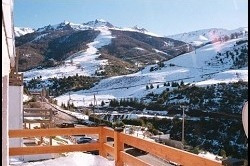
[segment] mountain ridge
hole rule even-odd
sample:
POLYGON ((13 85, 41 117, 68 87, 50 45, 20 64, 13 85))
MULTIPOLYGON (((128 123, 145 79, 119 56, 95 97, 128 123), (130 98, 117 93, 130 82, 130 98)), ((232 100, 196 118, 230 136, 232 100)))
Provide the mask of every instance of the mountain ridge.
MULTIPOLYGON (((39 66, 46 67, 53 67, 62 64, 65 60, 78 52, 86 52, 90 43, 96 41, 101 43, 110 40, 112 41, 98 48, 98 58, 108 58, 111 66, 116 66, 116 69, 112 67, 107 66, 108 72, 95 71, 99 74, 106 76, 111 75, 127 74, 138 70, 138 66, 134 64, 140 63, 141 66, 154 63, 158 61, 166 60, 178 55, 192 50, 186 43, 164 37, 157 36, 143 28, 136 26, 132 28, 119 28, 104 20, 96 20, 81 24, 76 24, 66 21, 53 25, 48 25, 38 29, 32 33, 26 34, 16 38, 17 55, 19 53, 19 70, 24 71, 29 70, 39 66), (99 35, 104 32, 110 34, 105 36, 99 35), (180 46, 182 47, 177 50, 174 48, 180 46), (129 71, 125 69, 129 67, 129 71)), ((97 65, 95 70, 99 70, 97 65)))

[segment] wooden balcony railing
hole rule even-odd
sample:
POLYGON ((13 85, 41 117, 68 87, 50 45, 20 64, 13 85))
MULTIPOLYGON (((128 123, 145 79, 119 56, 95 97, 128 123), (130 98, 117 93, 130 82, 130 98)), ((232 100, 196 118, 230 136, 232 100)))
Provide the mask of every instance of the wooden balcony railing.
POLYGON ((12 138, 30 137, 39 136, 47 136, 70 135, 97 134, 99 135, 99 141, 96 143, 90 143, 74 145, 45 146, 21 147, 13 147, 9 149, 10 156, 21 155, 41 154, 50 153, 57 153, 79 151, 91 151, 98 150, 100 155, 106 158, 108 154, 114 157, 115 162, 116 166, 128 165, 135 166, 149 166, 151 165, 142 160, 129 154, 124 151, 124 145, 130 145, 166 160, 186 166, 192 166, 196 165, 205 166, 217 166, 222 165, 221 162, 207 159, 191 153, 154 142, 152 142, 139 138, 122 133, 121 130, 114 130, 110 128, 100 126, 102 127, 95 127, 73 128, 58 128, 42 129, 10 130, 9 133, 9 137, 12 138), (110 137, 114 139, 114 144, 107 143, 107 137, 110 137))

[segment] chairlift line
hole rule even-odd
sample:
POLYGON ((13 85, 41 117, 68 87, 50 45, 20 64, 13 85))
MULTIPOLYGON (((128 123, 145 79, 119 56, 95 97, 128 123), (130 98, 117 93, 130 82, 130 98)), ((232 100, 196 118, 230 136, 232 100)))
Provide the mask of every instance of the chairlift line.
MULTIPOLYGON (((156 52, 155 53, 151 53, 143 55, 135 56, 137 57, 126 58, 123 60, 130 60, 139 58, 144 56, 156 54, 161 57, 164 58, 166 58, 164 56, 160 55, 156 52)), ((188 46, 188 53, 190 49, 190 44, 185 44, 183 45, 182 45, 175 47, 171 48, 173 49, 180 48, 184 46, 188 46)))

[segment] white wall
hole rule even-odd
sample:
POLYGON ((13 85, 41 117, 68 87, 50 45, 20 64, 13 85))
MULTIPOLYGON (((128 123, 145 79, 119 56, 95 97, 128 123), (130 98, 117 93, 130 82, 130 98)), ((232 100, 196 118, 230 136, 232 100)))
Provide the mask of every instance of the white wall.
POLYGON ((15 49, 14 45, 14 41, 13 36, 14 38, 13 27, 13 17, 12 13, 13 9, 13 1, 11 0, 3 0, 2 3, 2 13, 3 11, 2 20, 2 165, 4 166, 8 166, 9 164, 9 147, 8 131, 9 129, 8 124, 8 120, 9 114, 8 116, 9 104, 9 82, 10 62, 13 67, 14 65, 15 49))
POLYGON ((11 66, 14 67, 15 63, 15 42, 14 33, 13 16, 13 0, 3 0, 2 3, 2 7, 3 13, 2 20, 4 20, 6 35, 8 38, 6 39, 8 44, 8 49, 10 60, 11 66))
MULTIPOLYGON (((23 86, 9 86, 9 129, 23 129, 23 86)), ((9 144, 10 147, 21 147, 22 143, 22 139, 18 138, 16 139, 10 139, 9 144)))
POLYGON ((9 105, 8 101, 8 97, 9 89, 8 91, 9 85, 9 79, 10 65, 10 61, 8 53, 7 45, 6 40, 6 35, 4 31, 3 22, 2 25, 2 164, 3 166, 7 166, 9 162, 9 150, 8 131, 8 105, 9 105))

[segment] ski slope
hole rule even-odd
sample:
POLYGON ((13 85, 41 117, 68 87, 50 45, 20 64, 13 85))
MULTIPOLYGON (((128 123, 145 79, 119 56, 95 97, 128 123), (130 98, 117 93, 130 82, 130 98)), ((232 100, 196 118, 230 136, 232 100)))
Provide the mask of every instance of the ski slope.
POLYGON ((41 75, 43 80, 45 80, 49 78, 57 77, 58 78, 66 76, 66 77, 76 75, 76 74, 81 75, 89 76, 94 75, 96 70, 101 66, 108 64, 108 60, 100 60, 96 59, 100 56, 100 53, 98 53, 98 49, 102 47, 111 43, 111 39, 112 39, 111 33, 107 27, 99 27, 95 29, 101 32, 100 33, 92 42, 86 45, 89 47, 84 51, 81 51, 75 54, 74 54, 64 61, 64 65, 60 65, 60 66, 43 69, 33 69, 28 71, 24 73, 24 76, 25 80, 30 80, 33 78, 41 75))
MULTIPOLYGON (((165 67, 162 68, 155 71, 150 72, 150 68, 158 65, 151 65, 146 67, 141 71, 136 73, 123 76, 110 77, 99 82, 100 83, 88 90, 83 90, 75 92, 71 92, 70 95, 75 105, 80 106, 88 106, 91 102, 93 105, 94 94, 95 94, 98 106, 103 101, 107 102, 112 99, 129 98, 142 98, 151 92, 159 94, 167 88, 163 86, 164 82, 178 81, 179 83, 182 79, 185 83, 195 84, 201 86, 223 82, 225 83, 234 82, 239 80, 248 81, 248 68, 246 68, 235 70, 229 70, 232 64, 228 63, 220 65, 208 65, 208 62, 212 62, 218 51, 222 53, 229 50, 233 50, 236 41, 242 40, 247 38, 241 38, 239 39, 235 39, 222 43, 219 42, 207 45, 189 53, 184 54, 165 62, 165 67), (146 90, 146 85, 150 85, 148 84, 153 84, 154 88, 152 89, 146 90), (160 88, 156 88, 158 84, 160 88)), ((59 104, 63 103, 67 103, 69 97, 69 93, 63 95, 56 98, 59 104)))

